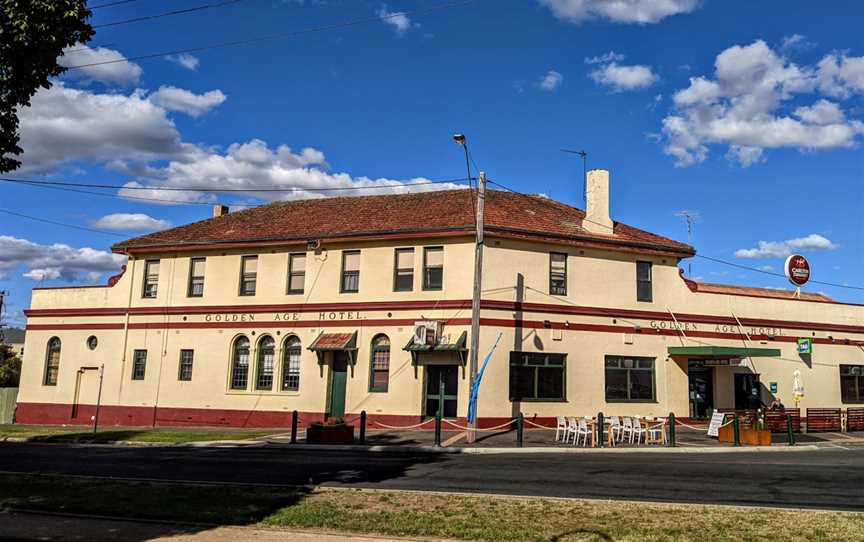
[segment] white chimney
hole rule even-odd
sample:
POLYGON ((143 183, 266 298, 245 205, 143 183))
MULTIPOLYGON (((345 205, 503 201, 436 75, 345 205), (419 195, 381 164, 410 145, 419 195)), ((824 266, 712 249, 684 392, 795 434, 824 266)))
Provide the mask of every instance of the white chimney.
POLYGON ((611 235, 613 231, 613 223, 610 217, 609 208, 609 170, 595 169, 587 172, 586 187, 586 215, 582 225, 584 229, 593 233, 611 235))
POLYGON ((213 217, 220 217, 229 214, 230 210, 227 205, 218 204, 213 206, 213 217))

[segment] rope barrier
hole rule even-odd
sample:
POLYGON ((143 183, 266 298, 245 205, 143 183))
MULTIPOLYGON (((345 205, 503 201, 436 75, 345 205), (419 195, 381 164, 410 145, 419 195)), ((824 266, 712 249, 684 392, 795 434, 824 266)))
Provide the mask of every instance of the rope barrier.
POLYGON ((514 418, 507 422, 498 426, 487 428, 480 429, 480 428, 472 428, 461 426, 447 420, 442 420, 442 422, 461 430, 467 431, 488 432, 497 430, 506 427, 511 426, 516 419, 514 418))
POLYGON ((431 422, 434 422, 434 418, 431 418, 418 424, 406 426, 391 426, 378 421, 374 421, 370 422, 378 425, 385 428, 395 430, 402 430, 413 429, 418 428, 431 422))
MULTIPOLYGON (((682 423, 677 418, 675 421, 676 425, 679 425, 691 429, 699 431, 703 431, 707 432, 709 428, 696 427, 682 423)), ((720 425, 719 428, 726 427, 734 422, 734 418, 729 421, 720 425)))
POLYGON ((559 429, 563 430, 566 428, 551 427, 543 426, 539 424, 535 423, 530 420, 526 419, 522 419, 524 423, 528 424, 540 429, 551 430, 555 431, 559 429))

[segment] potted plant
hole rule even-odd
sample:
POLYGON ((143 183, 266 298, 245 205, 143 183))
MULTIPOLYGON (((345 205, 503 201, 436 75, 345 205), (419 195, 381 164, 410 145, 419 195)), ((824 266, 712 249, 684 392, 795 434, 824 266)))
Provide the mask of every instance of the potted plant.
POLYGON ((746 445, 767 446, 771 446, 771 431, 767 429, 762 410, 758 409, 752 425, 748 428, 740 428, 740 435, 741 443, 746 445))
POLYGON ((341 418, 335 418, 322 422, 314 422, 307 428, 306 435, 306 442, 309 444, 352 444, 354 439, 354 427, 348 424, 341 418))

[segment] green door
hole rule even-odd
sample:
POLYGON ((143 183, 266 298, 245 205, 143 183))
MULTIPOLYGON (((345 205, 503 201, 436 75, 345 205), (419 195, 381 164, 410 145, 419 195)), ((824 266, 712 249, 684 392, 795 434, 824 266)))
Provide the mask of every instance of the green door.
POLYGON ((329 416, 337 418, 345 416, 345 401, 347 377, 347 354, 343 351, 337 351, 333 353, 333 360, 331 370, 330 403, 329 416))
POLYGON ((458 365, 445 365, 437 366, 431 365, 426 367, 427 374, 425 412, 426 416, 434 416, 441 409, 443 418, 456 418, 457 414, 458 398, 458 365))

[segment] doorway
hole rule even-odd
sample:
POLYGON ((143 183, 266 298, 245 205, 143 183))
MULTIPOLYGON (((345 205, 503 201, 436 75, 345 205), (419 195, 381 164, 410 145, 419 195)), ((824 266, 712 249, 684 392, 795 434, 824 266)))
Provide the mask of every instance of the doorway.
POLYGON ((688 366, 689 396, 690 408, 690 417, 694 419, 705 419, 709 418, 714 408, 713 388, 714 388, 714 367, 705 367, 704 363, 700 361, 689 361, 688 366))
POLYGON ((348 354, 344 351, 334 351, 331 368, 330 389, 330 407, 328 413, 329 417, 339 418, 345 416, 345 405, 348 362, 348 354))
POLYGON ((426 367, 426 389, 425 416, 435 416, 440 409, 444 418, 456 418, 458 406, 458 365, 431 365, 426 367))
POLYGON ((760 392, 760 382, 758 374, 748 373, 735 373, 735 406, 736 410, 757 409, 762 407, 760 392))

